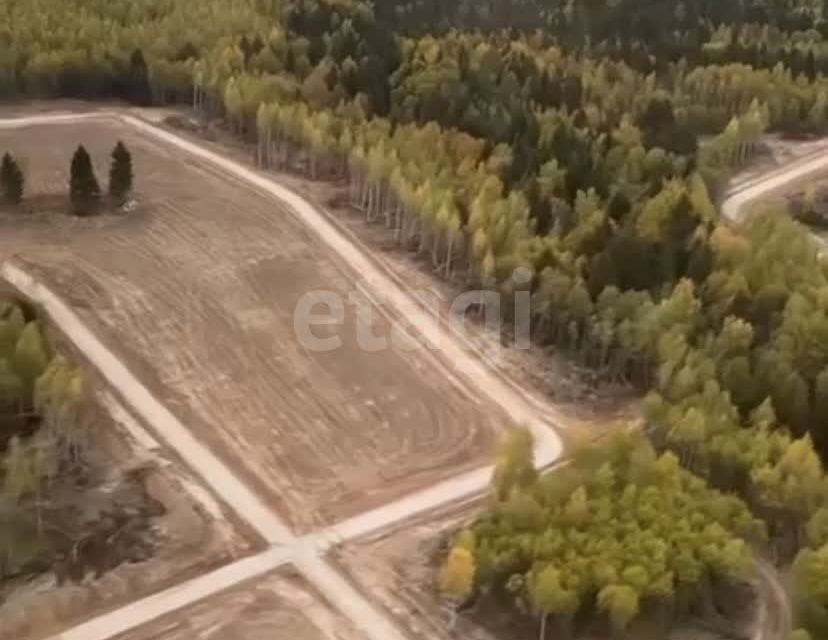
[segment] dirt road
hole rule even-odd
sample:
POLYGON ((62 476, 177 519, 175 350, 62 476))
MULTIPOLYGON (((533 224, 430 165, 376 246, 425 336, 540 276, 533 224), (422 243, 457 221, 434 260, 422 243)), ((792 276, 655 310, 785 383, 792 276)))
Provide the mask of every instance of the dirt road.
MULTIPOLYGON (((721 214, 730 221, 737 224, 742 223, 748 212, 748 204, 770 195, 782 188, 787 184, 828 170, 828 151, 821 151, 795 162, 784 168, 775 169, 737 186, 727 194, 721 205, 721 214)), ((812 234, 821 251, 828 250, 828 242, 812 234)))
POLYGON ((756 564, 757 571, 756 580, 756 586, 758 606, 754 630, 750 640, 787 640, 792 630, 793 616, 790 602, 785 588, 780 579, 776 566, 758 557, 756 564))
POLYGON ((149 624, 119 636, 118 640, 365 640, 347 619, 327 605, 315 589, 289 568, 285 567, 198 602, 177 613, 161 617, 149 624))
POLYGON ((447 361, 451 362, 455 370, 473 382, 477 389, 505 410, 515 424, 527 425, 536 437, 538 463, 544 465, 556 460, 562 452, 561 441, 554 430, 539 417, 527 400, 495 375, 458 343, 458 339, 409 295, 398 286, 346 237, 337 229, 308 201, 265 176, 238 163, 173 134, 132 116, 121 116, 124 121, 146 134, 154 137, 205 160, 277 198, 284 203, 339 256, 343 258, 359 276, 362 283, 405 316, 435 350, 439 351, 447 361))
POLYGON ((229 587, 265 574, 287 563, 290 559, 290 551, 283 548, 275 548, 254 556, 232 563, 221 568, 99 617, 54 636, 51 640, 106 640, 220 592, 229 587))

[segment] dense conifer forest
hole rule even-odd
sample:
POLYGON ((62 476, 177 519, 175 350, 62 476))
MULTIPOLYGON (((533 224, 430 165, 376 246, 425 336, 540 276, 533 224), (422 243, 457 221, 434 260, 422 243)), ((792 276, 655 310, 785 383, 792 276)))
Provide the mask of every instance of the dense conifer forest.
POLYGON ((585 609, 602 611, 621 630, 653 601, 670 601, 677 613, 722 591, 722 583, 745 581, 754 549, 769 550, 782 564, 795 560, 799 621, 816 638, 828 637, 828 488, 822 466, 828 455, 828 271, 803 228, 777 211, 757 212, 738 230, 719 221, 715 202, 728 176, 758 153, 763 134, 822 135, 828 127, 828 5, 819 0, 724 1, 396 0, 203 0, 0 0, 0 96, 7 99, 43 97, 120 98, 136 104, 189 104, 204 116, 223 117, 237 134, 258 143, 258 162, 275 169, 301 164, 309 177, 347 179, 352 203, 372 222, 386 225, 400 248, 426 255, 438 276, 464 286, 487 286, 511 295, 513 268, 530 267, 534 337, 603 376, 641 388, 649 438, 595 449, 602 459, 568 471, 565 497, 557 484, 534 476, 525 444, 509 442, 500 466, 519 477, 499 484, 496 508, 463 535, 448 560, 462 579, 446 580, 450 589, 467 595, 506 588, 544 624, 566 629, 585 609), (652 563, 620 553, 610 526, 646 537, 652 563), (653 516, 689 520, 681 532, 667 532, 653 516), (601 576, 590 571, 611 556, 601 576))

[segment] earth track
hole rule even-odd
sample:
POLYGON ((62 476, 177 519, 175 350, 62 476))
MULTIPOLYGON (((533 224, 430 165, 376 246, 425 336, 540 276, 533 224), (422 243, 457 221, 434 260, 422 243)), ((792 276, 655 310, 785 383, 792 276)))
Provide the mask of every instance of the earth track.
MULTIPOLYGON (((23 136, 5 138, 9 144, 57 142, 53 154, 39 161, 31 182, 39 189, 63 189, 62 180, 53 178, 77 139, 98 136, 90 148, 94 158, 106 157, 107 138, 123 137, 132 149, 144 208, 130 215, 80 219, 56 215, 37 215, 30 225, 9 225, 10 233, 0 236, 0 250, 19 251, 27 270, 55 290, 64 291, 80 317, 162 403, 204 443, 300 533, 336 522, 488 462, 498 434, 510 421, 508 414, 476 389, 473 381, 450 375, 442 355, 423 349, 410 353, 394 348, 378 353, 364 352, 356 342, 357 313, 346 306, 340 349, 325 354, 308 351, 295 336, 293 311, 305 292, 321 289, 347 300, 356 277, 350 266, 329 249, 276 199, 256 188, 241 191, 239 177, 222 178, 224 172, 105 117, 100 123, 84 120, 76 127, 29 128, 23 136)), ((398 318, 389 306, 371 320, 377 333, 386 335, 398 318)))

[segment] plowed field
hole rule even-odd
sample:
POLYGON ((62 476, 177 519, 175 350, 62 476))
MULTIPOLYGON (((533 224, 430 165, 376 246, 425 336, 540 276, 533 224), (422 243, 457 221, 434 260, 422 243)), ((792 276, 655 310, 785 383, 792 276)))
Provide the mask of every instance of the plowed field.
MULTIPOLYGON (((67 300, 165 404, 279 510, 298 532, 362 511, 490 459, 495 432, 507 422, 500 410, 470 394, 444 370, 439 356, 424 350, 363 351, 357 344, 356 309, 346 301, 358 277, 276 200, 179 151, 143 137, 123 123, 98 121, 0 130, 0 152, 8 149, 24 160, 33 214, 0 213, 0 260, 14 255, 67 300), (137 211, 82 219, 66 216, 59 195, 66 193, 70 155, 80 142, 89 149, 104 189, 110 149, 121 138, 134 153, 137 211), (294 309, 301 296, 311 290, 332 291, 346 300, 344 324, 314 330, 337 333, 343 346, 325 353, 307 351, 294 335, 294 309)), ((390 318, 374 313, 372 330, 379 335, 389 335, 390 318)))

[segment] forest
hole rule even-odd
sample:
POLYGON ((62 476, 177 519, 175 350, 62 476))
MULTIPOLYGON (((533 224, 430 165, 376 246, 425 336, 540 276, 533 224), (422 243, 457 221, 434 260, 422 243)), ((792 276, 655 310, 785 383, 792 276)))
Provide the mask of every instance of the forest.
MULTIPOLYGON (((828 446, 828 271, 801 226, 775 211, 758 211, 738 230, 719 221, 715 204, 729 176, 759 153, 765 133, 801 137, 825 134, 828 127, 828 8, 819 0, 664 1, 439 0, 207 0, 195 4, 167 0, 1 0, 0 10, 0 98, 116 98, 138 104, 188 104, 205 118, 222 118, 237 135, 257 144, 257 162, 275 170, 300 167, 310 178, 345 180, 352 205, 404 250, 419 254, 436 275, 458 286, 489 287, 511 296, 515 267, 530 268, 534 338, 609 380, 625 382, 642 390, 648 441, 624 445, 634 453, 605 452, 605 484, 576 466, 566 486, 582 487, 578 517, 553 516, 569 504, 545 481, 533 477, 497 490, 497 505, 457 543, 477 563, 469 594, 500 588, 518 575, 518 601, 548 627, 568 624, 567 617, 598 607, 623 628, 644 599, 676 599, 676 560, 668 555, 643 581, 633 558, 619 557, 615 572, 583 584, 554 562, 557 547, 601 524, 628 492, 649 496, 646 503, 714 501, 728 513, 700 509, 688 536, 718 525, 710 543, 725 555, 688 547, 698 566, 688 587, 715 596, 710 576, 737 582, 751 552, 758 550, 796 568, 798 623, 816 638, 828 637, 828 504, 823 466, 828 446), (531 538, 502 513, 516 500, 529 515, 528 527, 549 532, 551 551, 540 558, 509 549, 510 559, 494 561, 487 549, 513 534, 524 547, 531 538), (532 604, 551 584, 566 592, 555 608, 532 604), (640 474, 670 478, 667 495, 640 474)), ((632 524, 665 547, 682 546, 643 515, 632 524)))

